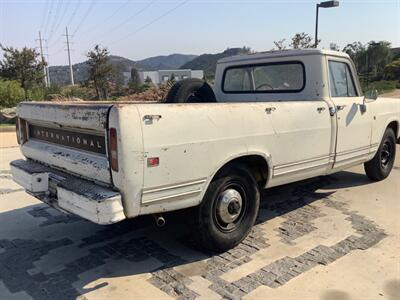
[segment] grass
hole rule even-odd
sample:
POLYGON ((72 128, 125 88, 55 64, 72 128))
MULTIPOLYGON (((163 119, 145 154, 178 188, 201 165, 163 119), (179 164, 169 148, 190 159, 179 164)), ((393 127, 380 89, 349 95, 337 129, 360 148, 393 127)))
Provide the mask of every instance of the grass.
POLYGON ((377 90, 379 94, 382 94, 394 91, 396 88, 400 88, 400 82, 398 81, 391 81, 381 80, 383 81, 378 81, 370 82, 367 87, 364 82, 362 85, 362 88, 365 94, 366 91, 377 90))

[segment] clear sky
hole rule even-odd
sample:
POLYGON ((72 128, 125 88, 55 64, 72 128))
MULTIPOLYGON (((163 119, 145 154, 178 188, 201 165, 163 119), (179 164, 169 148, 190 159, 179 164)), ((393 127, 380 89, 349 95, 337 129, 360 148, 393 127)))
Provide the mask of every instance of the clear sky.
MULTIPOLYGON (((228 47, 241 47, 246 45, 257 51, 270 50, 273 46, 273 41, 285 38, 287 42, 297 32, 307 32, 314 36, 315 16, 315 4, 320 1, 306 0, 247 0, 101 0, 0 0, 0 41, 3 45, 17 47, 37 47, 39 29, 47 42, 50 65, 68 64, 67 55, 65 51, 65 27, 68 26, 73 44, 72 59, 74 63, 85 60, 85 52, 96 44, 108 47, 112 54, 119 55, 135 60, 158 55, 165 55, 175 53, 196 54, 221 52, 228 47)), ((322 41, 321 47, 328 48, 331 41, 342 47, 351 42, 358 41, 365 43, 371 40, 385 40, 391 42, 393 46, 400 47, 400 0, 377 0, 371 1, 341 0, 339 8, 320 9, 319 37, 322 41)))

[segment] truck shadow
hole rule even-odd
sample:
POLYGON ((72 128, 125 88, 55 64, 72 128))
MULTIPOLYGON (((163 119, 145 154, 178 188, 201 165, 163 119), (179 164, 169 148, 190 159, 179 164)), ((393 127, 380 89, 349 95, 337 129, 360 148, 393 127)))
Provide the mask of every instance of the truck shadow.
MULTIPOLYGON (((152 218, 148 216, 104 227, 96 225, 76 217, 66 216, 42 204, 38 204, 6 212, 0 213, 0 278, 9 293, 25 292, 34 299, 71 299, 104 288, 111 288, 117 278, 149 273, 150 281, 144 280, 145 284, 151 284, 173 296, 182 296, 190 298, 194 293, 185 286, 191 282, 191 275, 202 275, 208 272, 209 265, 206 261, 214 261, 223 255, 200 250, 194 245, 192 233, 187 225, 188 210, 166 214, 167 226, 157 229, 152 218), (157 286, 160 274, 167 269, 171 277, 184 277, 180 279, 187 284, 180 287, 182 294, 172 294, 177 291, 164 291, 165 286, 157 286), (174 272, 173 267, 180 267, 187 276, 174 272)), ((349 172, 342 172, 336 175, 316 178, 267 190, 262 194, 261 212, 257 220, 257 224, 247 240, 246 248, 252 248, 238 258, 237 264, 244 263, 250 259, 250 255, 269 246, 268 239, 259 234, 259 226, 276 217, 288 214, 329 196, 337 189, 352 187, 371 183, 365 176, 349 172)), ((0 285, 0 298, 7 298, 2 294, 0 285)), ((297 237, 284 237, 290 240, 297 237)), ((137 279, 140 284, 144 279, 137 279)))

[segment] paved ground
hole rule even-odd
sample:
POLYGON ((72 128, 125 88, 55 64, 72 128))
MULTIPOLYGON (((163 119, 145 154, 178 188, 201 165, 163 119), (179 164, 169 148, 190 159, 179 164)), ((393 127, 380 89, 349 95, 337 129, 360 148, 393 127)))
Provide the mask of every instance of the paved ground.
POLYGON ((239 247, 220 255, 213 255, 196 250, 180 214, 166 217, 167 227, 156 229, 150 217, 106 227, 101 227, 78 218, 63 215, 27 195, 11 179, 8 166, 8 161, 20 157, 18 148, 2 148, 0 152, 0 299, 173 299, 212 299, 229 298, 260 299, 319 299, 328 300, 371 299, 400 299, 400 159, 389 179, 379 183, 372 183, 363 174, 362 169, 358 168, 332 176, 318 178, 265 191, 257 224, 251 234, 239 247))
MULTIPOLYGON (((18 146, 17 141, 15 130, 14 128, 14 131, 10 131, 2 132, 0 130, 0 148, 10 147, 14 147, 18 146)), ((9 130, 8 127, 7 130, 9 130)))

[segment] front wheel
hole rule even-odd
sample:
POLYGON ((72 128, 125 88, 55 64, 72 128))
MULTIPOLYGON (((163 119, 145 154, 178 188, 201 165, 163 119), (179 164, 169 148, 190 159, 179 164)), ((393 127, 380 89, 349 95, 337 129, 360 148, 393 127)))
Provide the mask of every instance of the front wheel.
POLYGON ((204 199, 197 209, 197 213, 195 225, 195 235, 201 247, 218 252, 225 251, 234 247, 240 243, 248 234, 255 222, 258 213, 260 200, 260 195, 257 183, 252 175, 246 168, 239 166, 234 166, 228 168, 216 177, 210 184, 206 192, 204 199))
POLYGON ((395 158, 396 152, 396 139, 394 131, 390 128, 387 128, 385 132, 382 140, 377 152, 372 160, 364 164, 364 168, 367 176, 372 180, 376 181, 380 181, 388 177, 394 165, 395 158))

